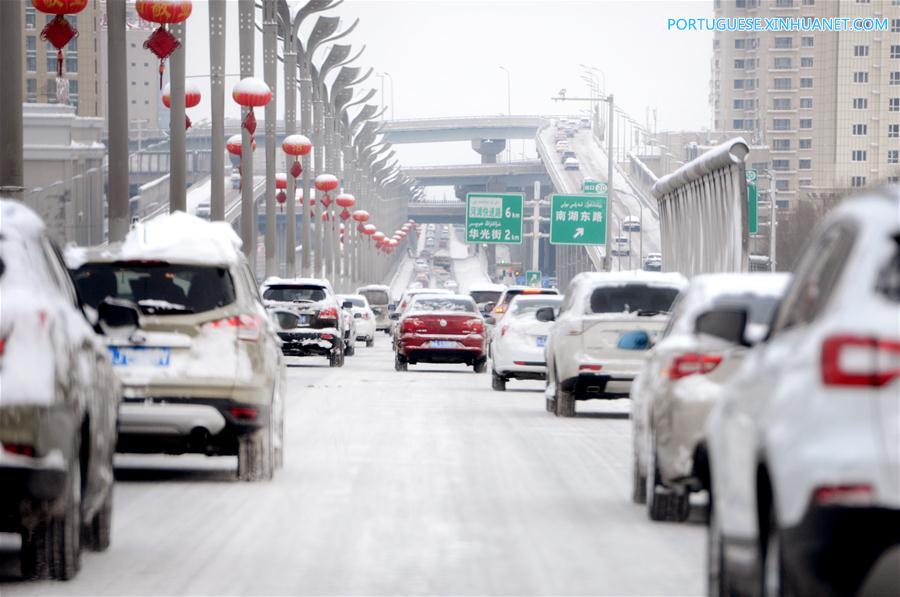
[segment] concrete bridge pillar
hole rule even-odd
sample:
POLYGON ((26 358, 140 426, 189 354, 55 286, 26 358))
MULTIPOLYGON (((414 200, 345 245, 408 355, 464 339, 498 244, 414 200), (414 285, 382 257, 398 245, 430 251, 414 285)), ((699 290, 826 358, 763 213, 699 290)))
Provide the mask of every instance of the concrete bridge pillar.
POLYGON ((492 164, 497 162, 497 155, 506 148, 506 139, 476 139, 471 141, 473 149, 481 155, 481 163, 486 164, 492 164))

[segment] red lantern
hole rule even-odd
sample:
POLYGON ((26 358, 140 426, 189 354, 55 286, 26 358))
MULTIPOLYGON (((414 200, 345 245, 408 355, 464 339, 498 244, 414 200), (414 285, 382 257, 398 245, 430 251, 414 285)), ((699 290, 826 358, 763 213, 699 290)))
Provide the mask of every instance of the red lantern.
POLYGON ((374 236, 375 233, 377 229, 376 228, 373 224, 364 224, 362 233, 368 236, 374 236))
POLYGON ((315 178, 315 189, 325 192, 335 190, 339 185, 339 181, 334 175, 328 174, 321 174, 315 178))
POLYGON ((350 213, 347 209, 343 209, 339 217, 343 220, 345 221, 351 217, 350 213))
POLYGON ((276 199, 280 206, 281 206, 281 210, 283 211, 283 205, 285 204, 286 200, 286 194, 284 190, 279 190, 276 196, 276 199))
MULTIPOLYGON (((40 36, 42 40, 47 41, 57 49, 57 77, 61 79, 63 75, 63 59, 62 48, 78 35, 77 29, 71 25, 63 15, 80 13, 87 5, 87 0, 32 0, 32 4, 36 10, 44 13, 57 15, 48 22, 41 32, 40 36)), ((61 89, 61 84, 58 80, 57 87, 61 89)))
POLYGON ((285 154, 295 156, 295 159, 291 166, 290 172, 293 178, 298 178, 302 173, 302 167, 297 156, 307 155, 312 150, 312 145, 310 141, 306 136, 298 134, 293 134, 285 137, 282 145, 282 149, 285 154))
POLYGON ((356 228, 359 233, 362 234, 366 234, 365 229, 365 227, 366 225, 362 223, 359 223, 356 228))
POLYGON ((353 219, 361 224, 367 221, 370 217, 368 212, 364 210, 355 210, 352 215, 353 219))
POLYGON ((287 189, 287 175, 284 173, 276 173, 275 178, 276 185, 276 189, 287 189))
POLYGON ((241 156, 242 152, 242 138, 241 134, 235 134, 228 138, 226 144, 226 148, 229 153, 237 156, 241 156))
POLYGON ((257 123, 253 112, 253 108, 267 105, 272 97, 272 91, 265 82, 260 79, 253 77, 246 77, 233 86, 232 96, 235 102, 250 109, 242 124, 243 128, 247 129, 252 136, 255 132, 257 123))
POLYGON ((376 231, 371 235, 373 240, 377 243, 384 241, 385 237, 385 233, 378 231, 376 231))
POLYGON ((322 221, 329 221, 328 213, 327 209, 326 211, 323 211, 321 218, 322 221))
MULTIPOLYGON (((200 88, 192 80, 185 83, 185 108, 191 108, 196 107, 200 102, 202 98, 200 88)), ((162 92, 162 101, 166 108, 171 108, 171 85, 167 83, 162 92)))
POLYGON ((356 202, 355 198, 352 194, 348 193, 341 193, 336 197, 335 201, 338 206, 346 209, 354 206, 356 202))
POLYGON ((192 11, 192 5, 191 0, 136 0, 135 9, 142 19, 150 22, 159 23, 160 27, 149 36, 143 45, 160 59, 159 72, 161 89, 164 70, 164 62, 181 44, 164 26, 185 21, 190 15, 192 11))
POLYGON ((332 202, 329 195, 327 193, 323 196, 322 201, 323 206, 327 209, 330 206, 332 202))

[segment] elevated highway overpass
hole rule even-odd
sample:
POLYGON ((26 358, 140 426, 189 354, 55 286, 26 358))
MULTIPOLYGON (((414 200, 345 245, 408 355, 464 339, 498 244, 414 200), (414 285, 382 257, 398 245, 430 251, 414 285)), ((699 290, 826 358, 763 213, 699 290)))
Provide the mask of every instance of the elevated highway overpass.
POLYGON ((511 188, 528 188, 536 179, 546 186, 551 181, 541 160, 528 160, 519 162, 437 166, 428 166, 404 168, 403 173, 417 180, 421 186, 458 186, 471 187, 475 186, 511 188))

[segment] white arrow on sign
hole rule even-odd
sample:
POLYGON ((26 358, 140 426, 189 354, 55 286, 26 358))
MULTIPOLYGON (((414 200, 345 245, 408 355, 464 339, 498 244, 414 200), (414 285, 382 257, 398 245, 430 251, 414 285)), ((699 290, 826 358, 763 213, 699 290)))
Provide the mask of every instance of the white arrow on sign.
POLYGON ((576 229, 574 236, 573 234, 573 239, 575 239, 584 236, 584 228, 580 227, 576 229))

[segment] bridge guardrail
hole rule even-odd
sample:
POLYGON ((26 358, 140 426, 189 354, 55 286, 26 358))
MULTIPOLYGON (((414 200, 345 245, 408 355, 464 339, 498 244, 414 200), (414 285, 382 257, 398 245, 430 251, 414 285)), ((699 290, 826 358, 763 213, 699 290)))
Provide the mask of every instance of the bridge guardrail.
POLYGON ((749 271, 749 248, 747 189, 744 159, 750 151, 744 138, 737 137, 720 145, 657 181, 651 189, 659 204, 661 245, 664 271, 677 271, 689 277, 703 273, 749 271))

